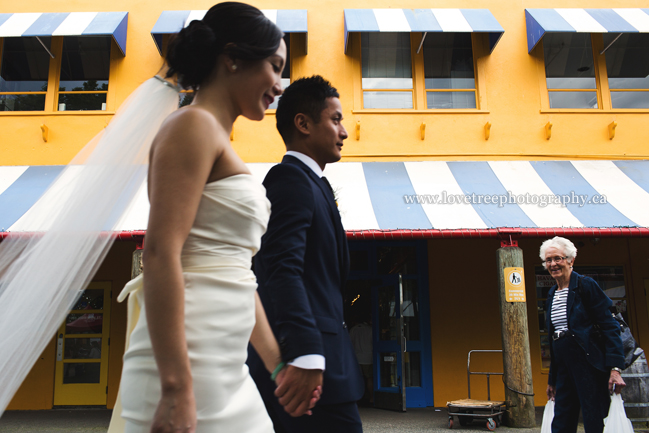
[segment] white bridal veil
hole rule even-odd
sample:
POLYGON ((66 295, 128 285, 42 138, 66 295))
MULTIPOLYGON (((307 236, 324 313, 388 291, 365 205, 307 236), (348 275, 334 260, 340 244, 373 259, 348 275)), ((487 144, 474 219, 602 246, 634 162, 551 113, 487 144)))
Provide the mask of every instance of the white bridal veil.
POLYGON ((108 126, 90 142, 61 173, 54 183, 21 221, 34 232, 10 234, 0 245, 0 416, 80 295, 92 278, 114 240, 113 232, 146 178, 149 147, 163 120, 178 107, 178 90, 159 77, 154 77, 142 84, 122 105, 108 126))

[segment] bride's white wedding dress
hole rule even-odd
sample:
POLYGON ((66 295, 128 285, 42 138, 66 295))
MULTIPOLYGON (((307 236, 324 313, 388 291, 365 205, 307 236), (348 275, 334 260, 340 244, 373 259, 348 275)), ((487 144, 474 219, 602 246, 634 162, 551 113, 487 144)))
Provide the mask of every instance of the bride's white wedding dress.
MULTIPOLYGON (((194 224, 184 245, 182 255, 185 285, 185 329, 197 407, 198 433, 216 432, 263 433, 272 432, 273 428, 261 398, 245 364, 249 338, 255 322, 255 301, 256 279, 250 268, 252 256, 258 251, 270 214, 270 202, 266 199, 264 187, 251 175, 239 174, 210 183, 205 186, 194 224)), ((148 433, 160 396, 160 382, 149 336, 142 290, 142 277, 147 278, 145 273, 128 284, 120 297, 130 294, 137 297, 141 310, 139 318, 131 335, 128 349, 125 354, 120 393, 127 433, 148 433)))

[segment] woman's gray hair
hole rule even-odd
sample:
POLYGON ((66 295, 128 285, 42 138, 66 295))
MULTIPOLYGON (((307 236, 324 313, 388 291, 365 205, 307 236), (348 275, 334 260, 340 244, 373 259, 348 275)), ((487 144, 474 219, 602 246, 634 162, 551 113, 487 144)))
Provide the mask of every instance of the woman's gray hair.
POLYGON ((568 261, 575 259, 577 254, 577 249, 573 243, 569 240, 563 237, 555 236, 554 238, 546 240, 541 244, 539 255, 543 262, 543 266, 546 267, 545 260, 545 253, 549 247, 554 247, 558 249, 563 251, 566 256, 568 261))

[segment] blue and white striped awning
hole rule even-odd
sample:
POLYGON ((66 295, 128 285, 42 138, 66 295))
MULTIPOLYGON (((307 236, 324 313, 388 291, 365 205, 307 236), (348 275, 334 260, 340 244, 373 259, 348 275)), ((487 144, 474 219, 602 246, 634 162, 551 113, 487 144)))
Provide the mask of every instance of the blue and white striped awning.
POLYGON ((348 49, 349 32, 476 32, 489 34, 490 51, 492 51, 504 32, 502 27, 490 11, 486 9, 344 9, 345 32, 344 47, 346 53, 348 49))
MULTIPOLYGON (((162 40, 164 35, 175 34, 188 25, 192 20, 201 20, 208 10, 183 10, 181 11, 163 11, 152 29, 151 34, 161 55, 163 55, 162 48, 162 40)), ((267 9, 262 11, 266 17, 274 23, 285 33, 307 33, 307 10, 289 10, 267 9)))
POLYGON ((69 36, 112 36, 123 55, 125 54, 127 32, 128 12, 62 12, 60 13, 0 13, 0 37, 69 36))
MULTIPOLYGON (((533 228, 588 228, 649 227, 649 161, 642 160, 622 161, 532 161, 448 162, 438 161, 416 162, 342 162, 328 165, 325 173, 336 193, 345 230, 454 229, 533 228), (556 200, 566 200, 565 206, 556 200)), ((48 219, 47 211, 35 219, 28 211, 62 170, 62 166, 24 166, 20 167, 0 167, 0 231, 21 232, 35 231, 28 225, 48 219)), ((127 214, 118 225, 117 231, 137 231, 146 229, 149 207, 144 184, 127 214)), ((261 182, 273 163, 247 164, 253 174, 261 182)))
POLYGON ((612 33, 649 33, 649 8, 580 9, 574 8, 556 8, 554 9, 525 9, 527 30, 528 52, 531 52, 546 32, 612 33))

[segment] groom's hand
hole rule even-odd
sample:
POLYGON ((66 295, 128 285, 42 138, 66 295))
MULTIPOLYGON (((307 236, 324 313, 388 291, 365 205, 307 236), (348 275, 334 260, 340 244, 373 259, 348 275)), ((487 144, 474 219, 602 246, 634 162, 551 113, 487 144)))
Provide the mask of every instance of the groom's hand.
POLYGON ((277 377, 276 382, 279 385, 275 391, 275 395, 287 413, 294 417, 298 417, 306 414, 310 414, 310 410, 315 404, 320 397, 322 382, 322 370, 318 369, 303 369, 289 365, 280 372, 277 377))

